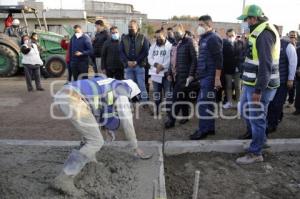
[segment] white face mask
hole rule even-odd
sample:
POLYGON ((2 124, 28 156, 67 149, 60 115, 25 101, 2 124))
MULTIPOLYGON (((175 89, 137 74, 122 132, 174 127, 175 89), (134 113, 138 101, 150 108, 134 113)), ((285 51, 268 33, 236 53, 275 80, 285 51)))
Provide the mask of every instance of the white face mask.
POLYGON ((24 44, 28 45, 29 44, 29 40, 24 40, 24 44))
POLYGON ((77 39, 81 37, 83 34, 84 33, 75 33, 75 35, 77 39))
POLYGON ((235 37, 231 37, 227 39, 232 43, 234 43, 235 39, 235 37))
POLYGON ((206 33, 205 27, 204 29, 202 26, 198 26, 197 31, 197 33, 199 36, 204 34, 205 33, 206 33))
POLYGON ((243 33, 249 33, 250 31, 249 24, 246 22, 245 22, 241 23, 242 34, 243 33))

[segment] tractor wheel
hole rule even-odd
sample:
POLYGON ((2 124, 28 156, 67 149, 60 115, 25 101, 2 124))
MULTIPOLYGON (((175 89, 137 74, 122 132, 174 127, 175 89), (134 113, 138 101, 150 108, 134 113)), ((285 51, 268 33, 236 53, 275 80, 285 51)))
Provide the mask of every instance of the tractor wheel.
POLYGON ((60 77, 64 74, 66 67, 66 63, 64 59, 62 57, 58 56, 53 56, 47 60, 46 65, 45 65, 48 72, 52 77, 60 77))
POLYGON ((18 57, 16 53, 10 48, 9 47, 4 45, 0 45, 0 77, 7 77, 15 75, 18 71, 18 57))

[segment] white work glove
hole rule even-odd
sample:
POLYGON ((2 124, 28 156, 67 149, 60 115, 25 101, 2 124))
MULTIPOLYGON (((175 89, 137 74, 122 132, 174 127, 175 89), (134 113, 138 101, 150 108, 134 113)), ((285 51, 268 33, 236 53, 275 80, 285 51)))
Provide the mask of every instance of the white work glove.
POLYGON ((189 76, 186 80, 185 88, 186 87, 188 87, 190 83, 194 80, 194 77, 193 76, 189 76))

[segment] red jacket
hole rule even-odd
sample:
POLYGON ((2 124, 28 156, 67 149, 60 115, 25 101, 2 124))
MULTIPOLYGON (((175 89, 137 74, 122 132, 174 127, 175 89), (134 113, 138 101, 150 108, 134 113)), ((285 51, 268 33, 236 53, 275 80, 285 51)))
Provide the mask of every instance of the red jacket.
POLYGON ((64 39, 62 39, 60 44, 63 49, 66 50, 66 58, 65 58, 67 63, 70 63, 70 56, 69 47, 69 43, 64 39))

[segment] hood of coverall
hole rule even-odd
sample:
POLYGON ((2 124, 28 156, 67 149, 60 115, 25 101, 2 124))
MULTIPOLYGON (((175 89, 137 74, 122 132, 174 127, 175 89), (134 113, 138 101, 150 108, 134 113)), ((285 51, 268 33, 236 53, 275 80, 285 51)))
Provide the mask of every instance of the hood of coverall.
POLYGON ((131 99, 141 93, 141 91, 138 86, 134 81, 130 80, 121 80, 124 82, 128 85, 131 89, 130 97, 131 99))

